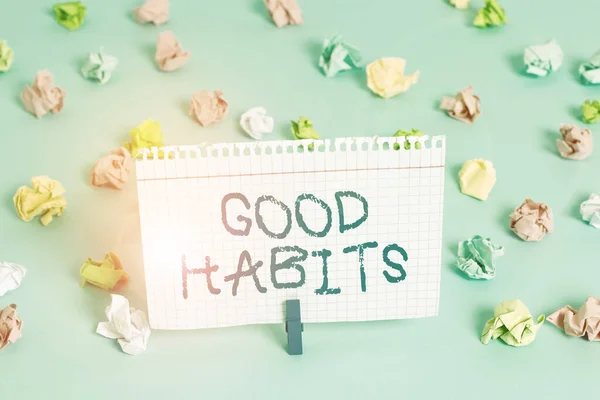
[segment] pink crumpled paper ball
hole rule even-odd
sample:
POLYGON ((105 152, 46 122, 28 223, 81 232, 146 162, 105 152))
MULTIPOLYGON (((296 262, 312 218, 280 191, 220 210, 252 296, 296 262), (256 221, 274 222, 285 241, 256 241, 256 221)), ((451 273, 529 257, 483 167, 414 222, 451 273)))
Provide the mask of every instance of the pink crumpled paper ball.
POLYGON ((528 198, 510 214, 510 227, 516 235, 525 241, 539 241, 548 233, 553 232, 553 217, 552 212, 549 206, 543 203, 536 202, 528 198))
POLYGON ((117 149, 111 150, 110 154, 98 160, 91 172, 91 185, 97 188, 106 187, 119 190, 123 188, 128 179, 132 162, 132 158, 129 152, 126 148, 122 147, 117 149))

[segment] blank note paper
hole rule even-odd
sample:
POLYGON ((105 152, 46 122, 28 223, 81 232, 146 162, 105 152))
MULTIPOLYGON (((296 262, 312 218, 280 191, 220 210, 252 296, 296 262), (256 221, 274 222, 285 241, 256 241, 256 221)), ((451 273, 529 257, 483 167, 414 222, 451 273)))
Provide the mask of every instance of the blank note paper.
POLYGON ((286 141, 170 147, 148 151, 136 162, 145 272, 150 323, 153 329, 191 329, 284 322, 285 299, 300 299, 303 322, 363 321, 425 317, 437 315, 439 305, 445 136, 424 137, 352 138, 330 141, 286 141), (409 151, 404 148, 404 140, 412 142, 409 151))

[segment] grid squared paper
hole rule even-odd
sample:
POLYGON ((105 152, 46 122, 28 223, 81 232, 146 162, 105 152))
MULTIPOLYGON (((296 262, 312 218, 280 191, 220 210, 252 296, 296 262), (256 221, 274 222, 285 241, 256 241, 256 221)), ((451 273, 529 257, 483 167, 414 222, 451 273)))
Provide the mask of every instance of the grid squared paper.
MULTIPOLYGON (((193 329, 283 322, 285 299, 300 299, 303 322, 363 321, 427 317, 437 315, 439 305, 445 149, 445 136, 403 138, 351 138, 332 141, 287 141, 171 147, 160 149, 170 156, 160 159, 156 147, 136 161, 144 262, 150 323, 153 329, 193 329), (357 227, 341 233, 335 192, 353 191, 364 197, 368 204, 368 218, 357 227), (272 248, 295 245, 306 251, 306 258, 293 268, 271 271, 272 248), (252 276, 240 277, 235 297, 233 293, 234 280, 225 281, 225 277, 236 273, 240 255, 246 249, 253 263, 263 262, 256 272, 261 292, 252 276), (331 228, 323 238, 307 235, 297 222, 296 201, 301 194, 312 194, 327 205, 303 199, 298 210, 308 228, 317 233, 327 226, 327 207, 331 210, 331 228), (259 228, 256 216, 256 201, 262 196, 272 196, 284 205, 262 201, 259 215, 268 231, 278 234, 285 230, 287 222, 286 206, 291 213, 291 226, 286 238, 270 238, 259 228), (242 193, 248 201, 249 210, 239 198, 226 202, 226 223, 233 229, 244 230, 244 217, 252 221, 247 236, 235 236, 225 229, 221 209, 223 197, 230 193, 242 193), (395 244, 406 251, 407 261, 396 251, 389 252, 389 259, 404 270, 405 278, 398 282, 388 282, 383 271, 396 278, 402 273, 383 262, 384 247, 395 244), (361 277, 358 251, 344 253, 343 248, 376 241, 377 247, 364 249, 364 281, 361 277), (331 251, 327 261, 328 293, 317 294, 324 281, 323 257, 317 251, 331 251), (206 257, 210 258, 210 267, 219 266, 210 275, 214 293, 209 290, 206 273, 190 273, 206 267, 206 257), (302 275, 304 269, 305 282, 299 287, 276 288, 273 282, 296 285, 302 275), (187 288, 183 288, 184 270, 188 271, 187 288), (411 142, 411 150, 404 150, 404 140, 411 142), (393 150, 397 142, 401 149, 393 150)), ((363 204, 355 198, 342 197, 345 222, 350 223, 363 216, 363 204)), ((276 253, 275 264, 293 256, 302 256, 300 251, 276 253)), ((248 263, 244 263, 242 270, 248 270, 248 263)))

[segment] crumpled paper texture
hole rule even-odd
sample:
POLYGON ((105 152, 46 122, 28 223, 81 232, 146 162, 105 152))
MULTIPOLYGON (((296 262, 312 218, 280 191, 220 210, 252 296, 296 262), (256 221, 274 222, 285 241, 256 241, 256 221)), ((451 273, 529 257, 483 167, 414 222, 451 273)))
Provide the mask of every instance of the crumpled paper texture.
POLYGON ((241 115, 240 124, 241 128, 252 138, 256 140, 262 139, 263 134, 272 133, 274 126, 274 121, 272 117, 266 115, 266 109, 263 107, 253 107, 241 115))
POLYGON ((585 123, 592 124, 600 121, 600 101, 595 100, 591 101, 587 100, 582 104, 581 109, 582 115, 582 119, 585 123))
POLYGON ((563 63, 564 57, 562 50, 555 40, 551 40, 542 45, 536 45, 528 47, 524 50, 524 63, 527 68, 526 71, 529 74, 544 77, 553 72, 557 71, 563 63))
POLYGON ((600 341, 600 300, 594 296, 589 296, 581 307, 577 311, 569 305, 557 310, 548 317, 548 321, 558 327, 564 330, 567 335, 579 337, 584 337, 590 341, 600 341))
POLYGON ((362 57, 358 49, 344 42, 340 35, 334 35, 333 37, 324 40, 322 49, 319 61, 319 65, 326 77, 333 77, 339 72, 356 68, 359 68, 362 62, 362 57))
POLYGON ((147 0, 142 6, 138 7, 133 10, 133 17, 139 24, 152 23, 155 25, 159 25, 168 21, 169 15, 169 0, 147 0))
POLYGON ((86 61, 81 70, 82 75, 87 79, 95 81, 101 84, 104 84, 109 81, 118 64, 118 59, 115 57, 104 53, 102 48, 98 53, 90 52, 86 61))
POLYGON ((593 147, 593 142, 592 133, 587 129, 581 129, 573 125, 568 125, 562 124, 560 128, 560 132, 562 136, 562 139, 557 139, 556 144, 561 156, 564 158, 575 160, 584 160, 592 153, 593 147))
POLYGON ((15 343, 22 335, 21 333, 23 322, 19 318, 16 310, 17 306, 15 304, 11 304, 0 311, 0 351, 9 344, 15 343))
POLYGON ((40 216, 40 222, 45 226, 52 222, 54 216, 61 216, 66 208, 67 204, 66 200, 63 196, 65 190, 61 183, 46 176, 38 176, 31 179, 32 188, 25 186, 20 187, 14 195, 13 200, 18 216, 23 220, 27 222, 31 221, 34 217, 40 216))
POLYGON ((481 337, 481 343, 487 344, 494 339, 501 339, 508 345, 517 347, 529 345, 535 338, 537 332, 542 325, 545 319, 543 314, 538 317, 536 325, 532 316, 526 306, 519 300, 511 300, 500 303, 494 310, 494 317, 487 321, 484 327, 481 337))
POLYGON ((496 0, 485 0, 485 6, 479 10, 473 22, 473 25, 479 28, 484 28, 498 26, 503 25, 507 22, 506 15, 504 10, 499 4, 496 0))
POLYGON ((468 86, 468 87, 458 92, 454 98, 450 97, 443 97, 440 105, 440 109, 447 111, 448 115, 458 120, 468 123, 473 123, 481 113, 480 106, 480 98, 473 94, 472 86, 468 86))
POLYGON ((510 227, 515 234, 525 241, 539 241, 548 233, 552 233, 553 229, 553 215, 549 206, 540 202, 536 202, 528 198, 510 214, 510 227))
POLYGON ((104 187, 119 190, 127 183, 132 163, 132 159, 130 153, 124 146, 120 148, 111 150, 110 154, 98 160, 91 172, 91 183, 93 187, 98 188, 104 187))
MULTIPOLYGON (((130 131, 131 142, 125 144, 124 146, 134 158, 140 154, 140 150, 145 148, 149 149, 153 147, 157 147, 159 148, 164 146, 163 139, 163 135, 159 123, 150 119, 145 121, 137 127, 130 131)), ((161 158, 160 153, 158 158, 161 158)))
POLYGON ((293 134, 295 139, 299 140, 306 139, 320 139, 320 135, 318 133, 313 127, 313 122, 305 116, 300 116, 299 121, 291 121, 291 130, 293 134))
POLYGON ((494 278, 496 274, 496 260, 504 254, 504 250, 503 246, 493 244, 489 238, 484 238, 478 235, 459 243, 458 254, 458 259, 456 264, 457 268, 466 274, 469 278, 476 279, 481 279, 488 280, 494 278))
POLYGON ((124 271, 119 258, 113 253, 107 253, 103 261, 96 261, 90 258, 84 263, 80 269, 81 282, 80 283, 82 287, 87 283, 98 287, 105 290, 113 290, 116 285, 120 283, 126 283, 129 278, 128 274, 124 271))
POLYGON ((99 322, 96 333, 111 339, 117 339, 122 351, 131 355, 138 355, 146 350, 151 331, 146 316, 143 311, 134 309, 129 306, 129 301, 123 296, 111 294, 112 301, 105 311, 108 322, 99 322))
POLYGON ((481 200, 485 200, 488 198, 489 194, 496 182, 496 171, 491 162, 487 160, 479 159, 473 159, 465 162, 458 174, 460 187, 462 193, 481 200))
POLYGON ((86 6, 81 2, 77 1, 77 2, 58 3, 53 6, 53 10, 55 14, 55 18, 58 23, 63 26, 70 30, 74 30, 79 28, 84 22, 84 18, 86 13, 86 6))
POLYGON ((404 75, 406 60, 399 58, 381 58, 371 63, 366 67, 367 83, 370 90, 381 97, 386 99, 407 91, 413 84, 417 83, 420 73, 417 71, 409 75, 404 75))
POLYGON ((24 266, 18 264, 7 262, 0 262, 0 297, 4 295, 9 291, 14 290, 19 287, 26 274, 27 270, 24 266))
POLYGON ((49 112, 56 113, 60 112, 63 108, 66 92, 60 88, 53 86, 53 76, 49 71, 44 70, 37 72, 32 86, 25 86, 20 96, 23 103, 27 111, 33 114, 38 118, 40 118, 49 112))
MULTIPOLYGON (((410 131, 398 130, 392 137, 409 137, 413 136, 418 137, 424 136, 424 132, 414 128, 410 131)), ((411 150, 411 144, 408 139, 404 142, 403 146, 405 150, 411 150)), ((415 145, 415 149, 421 149, 421 143, 416 141, 415 145)), ((399 150, 400 146, 397 142, 394 145, 394 150, 399 150)))
POLYGON ((228 109, 228 104, 222 96, 223 92, 219 90, 213 92, 207 91, 200 91, 192 95, 192 100, 191 98, 189 113, 200 125, 204 127, 215 123, 221 121, 226 117, 228 109))
POLYGON ((10 69, 14 59, 14 52, 8 45, 7 41, 3 40, 0 43, 0 72, 5 72, 10 69))
POLYGON ((589 58, 589 59, 580 65, 579 70, 580 78, 582 83, 591 85, 600 84, 600 49, 589 58))
POLYGON ((592 193, 589 197, 589 199, 581 203, 580 208, 581 218, 595 228, 600 229, 600 195, 592 193))
POLYGON ((450 0, 450 4, 452 4, 455 8, 460 9, 464 9, 468 8, 469 2, 469 0, 450 0))
POLYGON ((179 69, 188 62, 191 54, 189 51, 184 51, 182 47, 171 31, 164 31, 158 35, 155 57, 155 60, 160 70, 166 72, 170 72, 179 69))
POLYGON ((302 12, 298 5, 296 0, 265 0, 265 4, 271 18, 277 27, 280 28, 286 25, 299 25, 303 24, 302 12))

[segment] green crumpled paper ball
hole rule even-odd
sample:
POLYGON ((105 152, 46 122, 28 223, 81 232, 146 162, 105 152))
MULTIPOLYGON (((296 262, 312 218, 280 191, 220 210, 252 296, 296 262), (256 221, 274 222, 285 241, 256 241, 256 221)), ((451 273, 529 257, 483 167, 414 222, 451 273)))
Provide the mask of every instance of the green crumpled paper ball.
MULTIPOLYGON (((311 120, 304 116, 301 116, 298 121, 291 121, 291 130, 296 140, 311 139, 319 140, 320 136, 317 131, 313 128, 313 124, 311 120)), ((314 145, 312 144, 308 146, 308 149, 312 151, 314 149, 314 145)))
POLYGON ((469 277, 473 279, 483 279, 488 280, 494 278, 496 274, 496 267, 495 263, 497 258, 505 254, 503 246, 493 244, 489 238, 484 238, 478 235, 469 239, 459 243, 458 253, 457 268, 465 273, 469 277))
POLYGON ((55 18, 57 22, 65 27, 70 30, 74 30, 79 28, 83 24, 86 11, 86 7, 83 3, 79 2, 58 3, 53 6, 53 10, 55 14, 55 18))
POLYGON ((526 306, 519 300, 511 300, 500 303, 494 310, 494 317, 487 321, 484 327, 481 337, 481 343, 487 344, 494 339, 501 339, 508 345, 517 347, 529 345, 535 339, 537 331, 546 319, 544 313, 537 318, 537 325, 534 321, 532 316, 526 306))
MULTIPOLYGON (((414 128, 410 131, 399 130, 392 136, 394 137, 398 137, 419 136, 424 136, 423 132, 417 129, 414 128)), ((411 149, 411 145, 409 141, 405 140, 404 144, 404 148, 405 150, 409 150, 411 149)), ((421 143, 416 141, 415 145, 415 149, 421 149, 421 143)), ((396 142, 394 145, 394 150, 399 150, 401 146, 397 143, 396 142)))
POLYGON ((506 16, 504 9, 498 4, 497 0, 485 0, 485 4, 484 8, 480 9, 475 18, 472 24, 477 27, 482 28, 504 25, 507 21, 506 16))
POLYGON ((14 53, 12 49, 8 46, 7 41, 0 41, 0 72, 5 72, 9 70, 13 62, 14 57, 14 53))
POLYGON ((593 101, 587 100, 581 105, 582 119, 585 123, 591 124, 600 121, 600 102, 596 100, 593 101))

